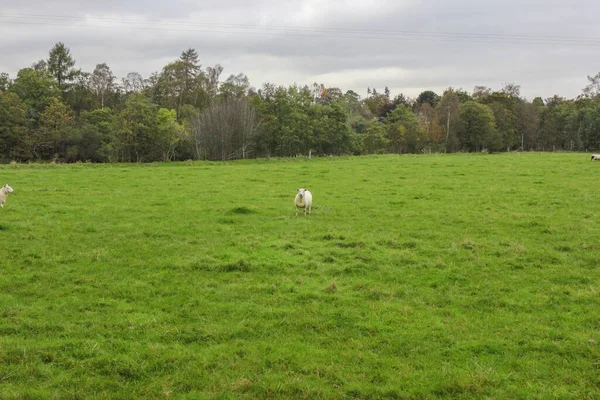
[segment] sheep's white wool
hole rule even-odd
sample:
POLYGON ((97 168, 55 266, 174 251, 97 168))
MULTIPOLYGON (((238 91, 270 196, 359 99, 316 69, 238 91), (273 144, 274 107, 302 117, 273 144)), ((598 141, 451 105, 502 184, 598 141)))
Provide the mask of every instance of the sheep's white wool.
POLYGON ((304 215, 306 215, 307 209, 309 214, 311 214, 312 204, 312 196, 311 192, 303 188, 297 190, 297 193, 294 201, 296 210, 296 217, 298 214, 298 208, 304 208, 304 215))
POLYGON ((591 160, 595 161, 600 160, 600 154, 592 154, 591 159, 591 160))
POLYGON ((0 207, 3 208, 5 202, 8 195, 8 194, 13 192, 13 188, 11 187, 7 184, 5 184, 0 190, 0 207))

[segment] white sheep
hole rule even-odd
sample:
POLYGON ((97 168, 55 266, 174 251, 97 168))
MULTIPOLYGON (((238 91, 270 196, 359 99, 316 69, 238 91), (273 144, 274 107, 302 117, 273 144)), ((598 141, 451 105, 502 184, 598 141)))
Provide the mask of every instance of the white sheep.
POLYGON ((3 208, 4 204, 9 193, 12 193, 13 191, 12 187, 11 187, 7 184, 5 184, 0 190, 0 207, 3 208))
POLYGON ((298 208, 304 208, 304 214, 306 217, 306 212, 308 208, 309 215, 311 214, 312 202, 312 196, 311 192, 303 188, 297 190, 297 194, 294 201, 296 210, 296 216, 298 216, 298 208))
POLYGON ((591 159, 592 161, 596 161, 600 160, 600 154, 592 154, 591 159))

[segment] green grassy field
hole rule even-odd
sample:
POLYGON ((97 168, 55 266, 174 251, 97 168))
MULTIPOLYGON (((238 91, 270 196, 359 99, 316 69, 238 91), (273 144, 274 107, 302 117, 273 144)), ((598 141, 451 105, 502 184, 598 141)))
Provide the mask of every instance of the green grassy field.
POLYGON ((506 154, 502 155, 435 155, 136 165, 25 165, 0 167, 0 184, 9 183, 15 189, 0 212, 0 399, 214 399, 435 399, 600 398, 600 205, 598 189, 600 163, 590 162, 587 154, 506 154), (314 197, 313 215, 294 217, 293 200, 298 187, 310 188, 314 197))

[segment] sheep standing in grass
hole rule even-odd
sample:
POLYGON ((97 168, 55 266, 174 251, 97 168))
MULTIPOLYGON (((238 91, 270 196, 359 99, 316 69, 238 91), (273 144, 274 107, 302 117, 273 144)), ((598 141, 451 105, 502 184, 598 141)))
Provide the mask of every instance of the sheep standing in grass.
POLYGON ((13 191, 12 187, 11 187, 7 184, 5 184, 0 190, 0 207, 3 208, 4 204, 9 193, 12 193, 13 191))
POLYGON ((600 154, 592 154, 591 159, 592 161, 596 161, 600 160, 600 154))
POLYGON ((297 194, 295 200, 296 216, 298 216, 298 208, 304 208, 304 215, 306 216, 307 208, 309 214, 311 214, 312 202, 312 196, 311 192, 303 188, 297 190, 297 194))

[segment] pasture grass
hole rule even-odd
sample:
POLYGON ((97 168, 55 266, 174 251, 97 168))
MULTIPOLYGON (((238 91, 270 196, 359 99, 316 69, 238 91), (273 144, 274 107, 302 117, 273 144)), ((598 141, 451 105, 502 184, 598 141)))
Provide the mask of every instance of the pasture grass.
POLYGON ((600 397, 600 202, 598 198, 600 163, 590 162, 586 154, 529 154, 382 156, 317 159, 257 160, 226 163, 199 162, 135 165, 13 165, 0 167, 0 181, 16 189, 0 212, 0 399, 436 399, 531 399, 566 398, 591 399, 600 397), (313 215, 295 217, 293 202, 298 187, 313 191, 313 215))

